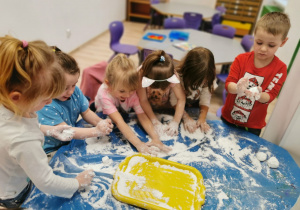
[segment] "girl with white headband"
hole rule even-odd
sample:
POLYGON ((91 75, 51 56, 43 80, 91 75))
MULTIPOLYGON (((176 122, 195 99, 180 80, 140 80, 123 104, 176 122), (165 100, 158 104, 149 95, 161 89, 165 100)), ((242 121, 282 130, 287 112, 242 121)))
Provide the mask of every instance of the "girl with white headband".
POLYGON ((140 100, 141 106, 152 122, 156 131, 160 136, 163 132, 170 136, 174 136, 178 135, 178 127, 182 117, 184 111, 185 103, 185 95, 178 78, 175 73, 173 63, 171 57, 162 50, 158 50, 153 52, 147 56, 141 67, 139 71, 140 77, 140 87, 137 92, 140 100), (153 109, 157 110, 165 108, 171 108, 170 99, 169 97, 171 92, 173 92, 178 102, 175 107, 175 112, 173 120, 163 130, 163 126, 154 113, 153 109))

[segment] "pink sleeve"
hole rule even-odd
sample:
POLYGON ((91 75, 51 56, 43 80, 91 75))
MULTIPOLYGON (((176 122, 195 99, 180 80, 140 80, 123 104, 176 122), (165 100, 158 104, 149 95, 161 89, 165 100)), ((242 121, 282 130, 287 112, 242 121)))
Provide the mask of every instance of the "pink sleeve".
POLYGON ((136 114, 140 114, 144 113, 144 112, 140 104, 139 99, 136 93, 134 93, 131 98, 130 101, 130 106, 132 106, 136 114))
POLYGON ((103 113, 109 115, 117 111, 118 111, 115 104, 114 99, 105 89, 100 89, 100 91, 98 93, 99 101, 102 108, 103 113))
POLYGON ((101 104, 103 113, 109 115, 113 113, 118 111, 115 105, 111 99, 107 98, 103 98, 101 101, 101 104))

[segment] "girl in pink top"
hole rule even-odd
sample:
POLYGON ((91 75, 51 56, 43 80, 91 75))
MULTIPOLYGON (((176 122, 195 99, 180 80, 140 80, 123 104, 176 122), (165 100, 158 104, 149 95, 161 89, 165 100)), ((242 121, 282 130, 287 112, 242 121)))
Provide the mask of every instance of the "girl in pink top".
POLYGON ((142 65, 139 71, 140 75, 140 86, 138 90, 138 95, 143 109, 146 113, 152 122, 154 126, 156 131, 159 133, 165 132, 168 136, 174 136, 178 135, 178 127, 184 112, 185 105, 186 99, 183 89, 177 76, 174 70, 174 66, 171 57, 162 50, 158 50, 148 55, 142 65), (170 100, 170 93, 174 93, 178 103, 174 105, 175 110, 175 114, 173 119, 164 130, 163 127, 162 123, 159 121, 153 111, 153 109, 172 108, 173 103, 170 100))
POLYGON ((106 70, 106 77, 104 83, 100 87, 95 98, 95 105, 98 112, 101 111, 109 116, 126 138, 136 147, 139 152, 144 153, 153 154, 156 152, 150 146, 155 146, 163 151, 167 152, 171 149, 163 144, 160 140, 152 124, 140 105, 139 99, 136 93, 136 89, 138 88, 138 74, 132 60, 128 58, 123 54, 118 54, 109 64, 106 70), (128 112, 133 107, 139 121, 152 140, 151 142, 144 143, 138 138, 124 120, 118 110, 128 112))

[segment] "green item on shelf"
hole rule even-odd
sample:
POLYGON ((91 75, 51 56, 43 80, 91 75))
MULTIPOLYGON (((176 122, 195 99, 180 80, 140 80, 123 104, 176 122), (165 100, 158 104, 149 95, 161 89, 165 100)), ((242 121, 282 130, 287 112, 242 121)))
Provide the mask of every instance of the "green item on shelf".
POLYGON ((276 11, 280 12, 284 11, 282 9, 276 6, 269 5, 265 5, 265 7, 264 5, 261 13, 261 17, 267 13, 272 12, 276 12, 276 11))

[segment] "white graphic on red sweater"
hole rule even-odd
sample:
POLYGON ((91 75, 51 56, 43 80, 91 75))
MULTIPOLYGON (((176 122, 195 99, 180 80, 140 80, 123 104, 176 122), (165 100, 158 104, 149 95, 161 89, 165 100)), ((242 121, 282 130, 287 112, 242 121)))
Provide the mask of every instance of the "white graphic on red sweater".
POLYGON ((232 109, 231 115, 233 119, 240 122, 245 123, 247 122, 249 116, 249 112, 241 110, 240 108, 234 106, 233 111, 232 109))
MULTIPOLYGON (((235 99, 235 105, 231 113, 231 115, 233 119, 242 123, 246 123, 247 122, 254 105, 256 101, 251 99, 247 98, 245 94, 241 94, 243 95, 237 95, 235 99)), ((264 78, 259 76, 254 75, 247 73, 243 76, 249 78, 249 83, 247 89, 249 89, 253 87, 261 86, 261 85, 263 82, 264 78)))
POLYGON ((253 106, 253 101, 250 99, 245 96, 247 95, 243 95, 241 96, 237 96, 235 100, 236 105, 238 105, 238 106, 248 110, 253 106))
POLYGON ((270 92, 274 87, 277 82, 278 84, 278 82, 283 75, 283 73, 280 73, 276 74, 274 78, 272 80, 268 87, 265 91, 266 92, 270 92))

